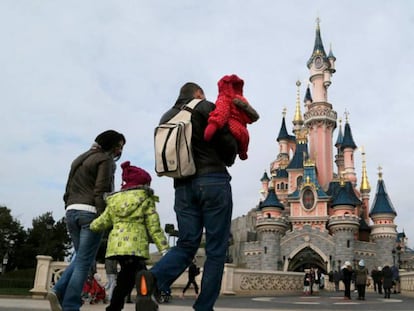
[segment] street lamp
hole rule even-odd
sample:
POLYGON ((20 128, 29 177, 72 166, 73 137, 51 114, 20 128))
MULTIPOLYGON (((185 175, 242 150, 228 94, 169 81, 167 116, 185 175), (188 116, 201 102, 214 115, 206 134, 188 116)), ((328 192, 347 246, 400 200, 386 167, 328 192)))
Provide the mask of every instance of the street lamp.
POLYGON ((399 245, 395 248, 397 249, 398 263, 398 268, 401 269, 401 246, 399 245))
POLYGON ((394 248, 392 251, 393 262, 393 266, 395 266, 395 257, 396 251, 394 248))

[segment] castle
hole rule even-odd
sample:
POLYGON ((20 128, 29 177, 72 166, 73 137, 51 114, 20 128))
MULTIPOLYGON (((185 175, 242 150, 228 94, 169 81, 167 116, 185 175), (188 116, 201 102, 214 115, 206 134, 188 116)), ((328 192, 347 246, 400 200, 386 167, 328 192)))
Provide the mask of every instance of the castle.
POLYGON ((229 254, 233 263, 241 267, 262 270, 301 271, 313 266, 325 272, 339 269, 346 260, 355 264, 362 258, 369 269, 379 266, 398 264, 400 268, 411 264, 406 249, 406 238, 404 233, 398 233, 394 221, 397 214, 387 193, 380 168, 376 192, 370 207, 371 188, 368 180, 364 150, 362 150, 362 177, 358 188, 353 154, 358 150, 353 138, 347 114, 343 130, 332 104, 328 100, 328 89, 331 84, 331 77, 335 72, 335 57, 331 50, 326 54, 321 37, 320 26, 318 20, 313 51, 307 63, 309 71, 309 82, 304 99, 304 113, 301 112, 300 91, 301 82, 297 82, 297 94, 295 111, 293 121, 293 135, 288 133, 286 125, 286 112, 284 111, 278 138, 279 152, 276 158, 270 165, 270 178, 266 171, 261 179, 263 197, 255 208, 249 211, 247 215, 234 219, 232 223, 232 239, 229 254), (334 130, 338 127, 334 144, 334 130))

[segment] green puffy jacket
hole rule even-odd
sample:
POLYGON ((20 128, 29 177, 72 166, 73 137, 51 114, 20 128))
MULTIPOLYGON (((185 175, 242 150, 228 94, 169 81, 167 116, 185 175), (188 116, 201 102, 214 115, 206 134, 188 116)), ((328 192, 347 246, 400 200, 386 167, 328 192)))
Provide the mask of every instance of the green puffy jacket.
POLYGON ((101 231, 112 228, 109 235, 106 253, 106 258, 116 256, 129 255, 149 258, 149 234, 160 252, 169 248, 165 234, 160 225, 159 217, 155 205, 159 198, 153 194, 153 190, 145 186, 141 186, 136 188, 125 190, 111 194, 106 199, 106 208, 104 212, 90 224, 91 231, 101 231))

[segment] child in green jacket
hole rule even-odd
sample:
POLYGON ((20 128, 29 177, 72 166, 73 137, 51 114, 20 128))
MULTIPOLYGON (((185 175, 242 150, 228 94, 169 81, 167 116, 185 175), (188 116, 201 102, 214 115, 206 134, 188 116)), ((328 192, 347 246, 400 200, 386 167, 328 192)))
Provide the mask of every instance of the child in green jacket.
POLYGON ((165 234, 160 225, 159 217, 155 205, 159 200, 150 187, 151 177, 145 170, 135 166, 131 166, 129 160, 121 164, 122 171, 122 184, 121 191, 110 194, 106 199, 106 209, 100 216, 91 223, 90 227, 92 231, 102 231, 112 228, 109 234, 106 254, 106 258, 117 259, 121 268, 117 278, 117 283, 114 289, 110 303, 106 310, 109 311, 118 311, 123 309, 125 298, 131 291, 135 284, 135 276, 138 271, 146 269, 145 260, 149 258, 149 238, 155 243, 160 252, 165 253, 169 248, 165 234))

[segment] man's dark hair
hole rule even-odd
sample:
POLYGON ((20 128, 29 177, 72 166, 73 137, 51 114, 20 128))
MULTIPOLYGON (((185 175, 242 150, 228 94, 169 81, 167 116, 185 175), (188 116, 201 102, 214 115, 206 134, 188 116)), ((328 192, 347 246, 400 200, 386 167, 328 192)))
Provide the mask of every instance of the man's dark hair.
POLYGON ((181 87, 178 99, 182 99, 193 98, 194 94, 197 90, 201 90, 203 92, 202 88, 198 85, 196 83, 190 82, 188 82, 181 87))

